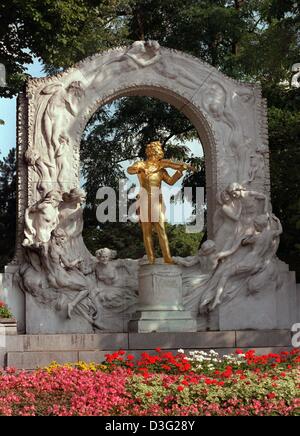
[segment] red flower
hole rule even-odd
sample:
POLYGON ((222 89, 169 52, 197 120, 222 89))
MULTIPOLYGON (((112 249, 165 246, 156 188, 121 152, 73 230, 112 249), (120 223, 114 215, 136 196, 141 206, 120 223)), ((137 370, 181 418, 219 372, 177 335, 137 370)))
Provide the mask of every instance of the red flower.
POLYGON ((130 355, 127 355, 127 360, 134 360, 135 358, 132 354, 128 354, 130 355))
POLYGON ((178 391, 180 392, 184 390, 184 386, 179 385, 177 388, 177 392, 178 391))
POLYGON ((161 352, 161 348, 157 347, 156 349, 155 347, 155 351, 158 353, 160 353, 161 352))
POLYGON ((276 394, 272 392, 267 394, 268 399, 274 399, 276 396, 276 394))

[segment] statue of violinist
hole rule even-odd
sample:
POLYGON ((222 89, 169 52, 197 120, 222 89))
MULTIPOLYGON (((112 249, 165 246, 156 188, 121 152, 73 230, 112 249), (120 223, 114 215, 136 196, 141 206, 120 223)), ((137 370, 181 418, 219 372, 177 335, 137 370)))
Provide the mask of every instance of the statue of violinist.
POLYGON ((177 163, 163 158, 164 154, 160 141, 155 141, 148 144, 146 148, 146 152, 147 160, 136 162, 131 166, 127 170, 129 174, 137 174, 141 188, 139 195, 139 200, 140 204, 139 211, 139 217, 143 233, 144 244, 149 263, 155 263, 155 259, 152 234, 153 228, 157 232, 161 249, 165 263, 172 264, 174 263, 170 252, 167 234, 165 228, 165 209, 161 192, 161 185, 163 181, 169 185, 174 185, 182 176, 184 171, 192 168, 188 165, 184 163, 177 163), (176 170, 176 173, 171 177, 165 168, 170 168, 176 170))

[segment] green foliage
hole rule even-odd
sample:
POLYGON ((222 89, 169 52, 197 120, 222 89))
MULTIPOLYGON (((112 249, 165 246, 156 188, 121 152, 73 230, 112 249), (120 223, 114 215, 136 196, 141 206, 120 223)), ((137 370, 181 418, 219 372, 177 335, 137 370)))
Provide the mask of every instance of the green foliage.
MULTIPOLYGON (((129 258, 138 259, 144 256, 145 252, 140 225, 129 222, 127 223, 107 223, 97 228, 94 226, 85 226, 83 235, 86 244, 90 252, 94 254, 99 247, 108 247, 117 251, 119 258, 129 258)), ((200 245, 202 234, 192 234, 186 233, 184 225, 173 225, 167 224, 166 228, 170 244, 172 255, 185 257, 196 253, 200 245)), ((161 256, 157 235, 154 233, 154 240, 155 252, 157 256, 161 256)))
POLYGON ((13 316, 10 310, 4 302, 0 301, 0 318, 6 318, 4 319, 13 318, 13 316))
POLYGON ((281 220, 283 224, 283 233, 278 253, 280 257, 289 263, 291 269, 296 270, 299 279, 300 276, 300 212, 300 200, 299 196, 300 188, 300 175, 299 171, 300 163, 300 107, 298 111, 292 111, 285 109, 280 109, 273 106, 269 108, 270 146, 271 155, 270 155, 272 190, 272 199, 274 212, 281 220))
POLYGON ((6 157, 0 161, 0 233, 1 237, 0 250, 0 271, 12 258, 15 250, 16 216, 16 162, 15 149, 11 149, 7 157, 6 157))

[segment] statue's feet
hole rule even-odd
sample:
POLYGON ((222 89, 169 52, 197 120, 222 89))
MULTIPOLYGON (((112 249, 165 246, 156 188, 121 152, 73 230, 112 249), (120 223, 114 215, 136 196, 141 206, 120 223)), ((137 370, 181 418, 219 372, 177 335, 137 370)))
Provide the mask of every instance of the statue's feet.
POLYGON ((214 310, 219 304, 220 306, 221 301, 219 297, 215 298, 215 299, 210 308, 210 310, 214 310))
POLYGON ((168 258, 164 258, 164 263, 169 264, 173 264, 174 266, 175 263, 172 257, 166 257, 168 258))
POLYGON ((72 314, 74 307, 75 306, 71 303, 68 303, 67 308, 67 318, 70 319, 72 318, 72 314))
POLYGON ((149 264, 155 264, 155 257, 149 257, 148 260, 149 264))

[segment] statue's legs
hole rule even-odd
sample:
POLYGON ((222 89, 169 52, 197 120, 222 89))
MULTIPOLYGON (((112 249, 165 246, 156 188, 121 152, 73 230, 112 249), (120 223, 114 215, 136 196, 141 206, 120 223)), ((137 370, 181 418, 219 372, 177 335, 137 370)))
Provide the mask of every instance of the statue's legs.
POLYGON ((149 263, 154 263, 155 261, 154 249, 153 245, 152 232, 152 223, 150 222, 141 222, 141 226, 142 228, 144 245, 148 259, 149 263))
POLYGON ((159 222, 153 223, 153 224, 158 235, 160 247, 163 255, 164 261, 165 263, 169 264, 173 264, 174 262, 171 256, 168 240, 165 228, 165 221, 163 213, 161 213, 160 216, 159 222))

